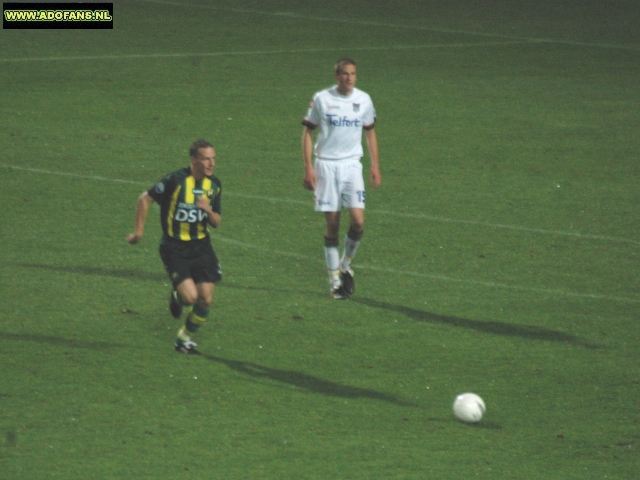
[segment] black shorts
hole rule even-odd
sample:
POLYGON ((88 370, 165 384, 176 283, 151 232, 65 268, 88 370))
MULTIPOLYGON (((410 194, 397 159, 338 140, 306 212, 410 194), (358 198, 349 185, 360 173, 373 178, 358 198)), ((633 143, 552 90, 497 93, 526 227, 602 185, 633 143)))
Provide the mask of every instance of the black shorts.
POLYGON ((187 278, 191 278, 196 284, 203 283, 218 283, 222 278, 222 273, 217 256, 213 249, 209 238, 191 241, 180 241, 164 238, 161 243, 159 249, 160 255, 170 279, 175 288, 187 278))

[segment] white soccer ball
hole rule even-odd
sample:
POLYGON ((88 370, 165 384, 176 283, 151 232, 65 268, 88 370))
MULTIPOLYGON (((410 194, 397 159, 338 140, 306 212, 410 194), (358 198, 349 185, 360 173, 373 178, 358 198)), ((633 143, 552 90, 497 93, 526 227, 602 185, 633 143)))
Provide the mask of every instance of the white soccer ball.
POLYGON ((473 393, 466 392, 459 395, 455 398, 453 405, 453 411, 456 417, 463 422, 474 423, 481 420, 486 410, 485 404, 481 397, 473 393))

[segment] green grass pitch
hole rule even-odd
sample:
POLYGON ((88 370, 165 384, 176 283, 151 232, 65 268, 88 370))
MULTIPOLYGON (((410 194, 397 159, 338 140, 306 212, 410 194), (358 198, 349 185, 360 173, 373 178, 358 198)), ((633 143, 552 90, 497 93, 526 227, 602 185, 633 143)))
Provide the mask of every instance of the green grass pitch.
POLYGON ((640 334, 638 328, 640 301, 640 142, 640 7, 633 1, 454 2, 386 1, 124 0, 114 5, 114 30, 4 30, 0 31, 0 477, 6 480, 65 479, 631 479, 640 477, 640 334), (343 55, 358 61, 359 87, 371 94, 377 109, 383 185, 368 192, 366 233, 355 262, 357 291, 348 303, 329 298, 322 248, 323 221, 302 186, 301 121, 313 93, 332 84, 331 65, 343 55), (200 136, 211 140, 219 154, 216 172, 223 182, 223 225, 211 235, 226 277, 215 292, 212 317, 197 338, 203 354, 198 357, 176 355, 171 346, 179 325, 167 311, 169 286, 156 250, 160 234, 157 209, 151 209, 144 240, 133 248, 123 239, 133 228, 136 197, 163 175, 188 163, 188 145, 200 136), (450 411, 455 395, 467 390, 484 398, 488 412, 478 425, 464 425, 450 411))

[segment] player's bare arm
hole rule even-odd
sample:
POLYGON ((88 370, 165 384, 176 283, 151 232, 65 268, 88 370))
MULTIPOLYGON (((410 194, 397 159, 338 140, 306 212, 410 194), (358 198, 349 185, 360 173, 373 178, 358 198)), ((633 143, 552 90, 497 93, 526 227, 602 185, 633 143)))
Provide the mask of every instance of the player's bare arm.
POLYGON ((374 189, 377 189, 381 184, 382 179, 379 167, 379 159, 377 137, 374 128, 365 131, 365 136, 368 149, 371 160, 370 182, 374 189))
POLYGON ((316 182, 316 177, 312 161, 313 147, 313 130, 307 127, 305 127, 303 131, 302 143, 304 162, 304 166, 305 172, 303 182, 305 188, 312 191, 315 190, 316 182))
POLYGON ((145 191, 139 198, 137 202, 135 228, 134 233, 129 234, 126 238, 127 242, 133 245, 138 243, 144 234, 144 228, 150 205, 154 202, 153 198, 145 191))
POLYGON ((206 212, 208 219, 208 223, 214 228, 218 228, 222 222, 221 215, 213 211, 210 205, 209 201, 206 196, 198 195, 196 202, 197 207, 206 212))

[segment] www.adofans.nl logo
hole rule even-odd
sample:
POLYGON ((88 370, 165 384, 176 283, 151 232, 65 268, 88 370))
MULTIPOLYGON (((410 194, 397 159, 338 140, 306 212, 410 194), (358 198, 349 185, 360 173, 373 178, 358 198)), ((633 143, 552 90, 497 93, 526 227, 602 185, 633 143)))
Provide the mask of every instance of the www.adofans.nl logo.
POLYGON ((3 3, 3 28, 8 29, 38 28, 43 29, 54 28, 75 29, 79 28, 104 29, 113 29, 113 3, 3 3))

